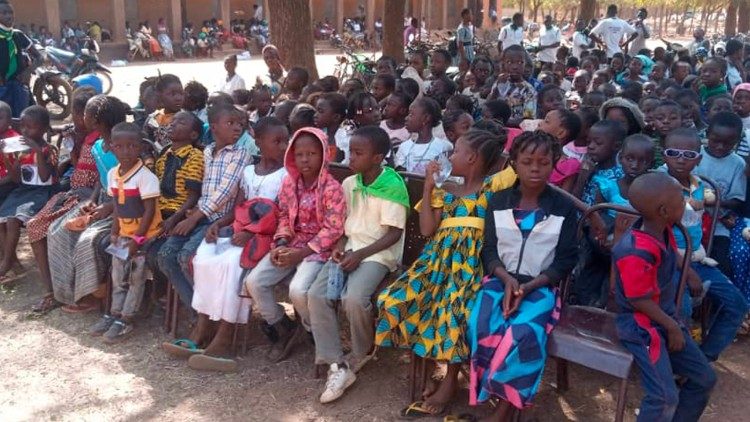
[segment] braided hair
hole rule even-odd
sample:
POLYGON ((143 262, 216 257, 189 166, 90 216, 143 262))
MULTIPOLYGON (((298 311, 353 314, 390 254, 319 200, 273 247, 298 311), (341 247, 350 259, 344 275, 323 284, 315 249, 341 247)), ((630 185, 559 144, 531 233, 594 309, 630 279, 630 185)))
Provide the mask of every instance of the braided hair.
POLYGON ((118 124, 125 121, 128 107, 116 97, 105 95, 96 95, 87 102, 84 112, 94 118, 97 123, 102 126, 106 133, 110 133, 113 127, 118 124))
POLYGON ((522 152, 528 152, 533 153, 539 148, 543 148, 543 150, 551 154, 553 159, 553 163, 556 163, 560 158, 562 154, 561 146, 555 137, 540 130, 530 132, 523 132, 515 138, 509 154, 512 162, 516 161, 522 152))
POLYGON ((496 136, 488 131, 473 128, 459 139, 463 141, 482 158, 484 174, 489 174, 490 170, 495 167, 501 156, 503 149, 504 139, 496 136))

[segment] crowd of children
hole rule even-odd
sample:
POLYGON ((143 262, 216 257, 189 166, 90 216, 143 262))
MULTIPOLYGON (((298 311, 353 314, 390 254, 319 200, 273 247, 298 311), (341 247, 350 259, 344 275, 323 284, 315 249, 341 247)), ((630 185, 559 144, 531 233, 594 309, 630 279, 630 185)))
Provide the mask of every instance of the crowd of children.
POLYGON ((45 293, 32 311, 45 314, 59 305, 72 314, 98 310, 111 274, 110 306, 88 333, 113 344, 126 338, 136 327, 147 279, 174 289, 183 305, 197 314, 189 336, 161 346, 196 370, 235 371, 231 345, 235 328, 257 313, 262 331, 272 344, 268 356, 274 363, 285 359, 305 340, 315 344, 315 363, 328 367, 328 378, 319 400, 324 404, 340 398, 380 347, 407 348, 432 369, 437 362, 448 365, 444 379, 427 385, 421 399, 400 410, 405 418, 442 415, 456 393, 461 365, 469 364, 471 405, 500 400, 489 420, 506 420, 511 411, 532 404, 545 367, 547 338, 561 315, 558 285, 571 277, 570 304, 600 307, 617 302, 617 332, 639 367, 646 393, 638 420, 697 420, 705 407, 716 378, 709 364, 748 326, 750 248, 742 234, 750 214, 747 198, 750 148, 750 83, 726 91, 727 62, 716 56, 700 64, 643 50, 633 57, 616 54, 609 63, 594 52, 572 61, 564 73, 553 67, 534 74, 529 56, 520 46, 508 46, 496 62, 479 54, 455 81, 445 75, 450 56, 444 51, 414 54, 402 72, 392 58, 380 57, 372 84, 326 77, 312 82, 304 68, 281 69, 271 85, 244 90, 232 56, 225 63, 228 76, 219 93, 167 73, 145 81, 131 120, 126 104, 83 87, 74 92, 70 158, 62 163, 48 136, 50 121, 45 109, 33 106, 22 111, 17 133, 11 126, 11 108, 0 102, 0 151, 12 142, 21 152, 3 153, 0 162, 0 284, 14 282, 23 271, 15 251, 24 226, 36 259, 45 293), (581 208, 603 202, 634 207, 643 217, 619 234, 616 211, 598 213, 586 224, 582 240, 575 236, 581 208), (402 262, 408 213, 417 212, 419 231, 429 240, 415 262, 402 262), (711 300, 709 323, 699 345, 689 335, 693 296, 711 300), (676 298, 677 261, 691 250, 687 296, 676 298), (413 211, 404 177, 425 177, 420 202, 413 211), (345 355, 336 308, 339 300, 349 322, 351 349, 345 355), (285 281, 296 316, 290 316, 276 300, 276 286, 285 281), (352 175, 340 181, 328 170, 331 162, 348 166, 352 175), (677 222, 687 228, 688 240, 674 227, 677 222), (380 291, 381 282, 393 273, 393 281, 380 291), (705 211, 719 208, 717 220, 705 211))

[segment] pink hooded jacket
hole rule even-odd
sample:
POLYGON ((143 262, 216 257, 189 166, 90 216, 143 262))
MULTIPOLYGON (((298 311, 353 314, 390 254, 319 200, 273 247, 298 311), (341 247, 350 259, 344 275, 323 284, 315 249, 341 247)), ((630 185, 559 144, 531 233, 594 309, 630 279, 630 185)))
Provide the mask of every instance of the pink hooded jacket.
POLYGON ((284 178, 279 195, 279 224, 273 240, 284 239, 293 245, 296 235, 294 229, 299 213, 298 185, 301 176, 295 163, 293 151, 295 142, 303 134, 311 135, 320 141, 322 150, 322 163, 317 182, 314 188, 317 196, 316 207, 316 214, 317 222, 320 228, 319 232, 307 242, 307 246, 317 254, 309 256, 306 260, 327 260, 330 256, 332 248, 344 233, 344 223, 346 216, 346 206, 344 193, 341 184, 330 175, 327 170, 329 161, 327 151, 327 135, 318 128, 307 127, 298 130, 293 136, 285 154, 284 162, 288 175, 284 178))

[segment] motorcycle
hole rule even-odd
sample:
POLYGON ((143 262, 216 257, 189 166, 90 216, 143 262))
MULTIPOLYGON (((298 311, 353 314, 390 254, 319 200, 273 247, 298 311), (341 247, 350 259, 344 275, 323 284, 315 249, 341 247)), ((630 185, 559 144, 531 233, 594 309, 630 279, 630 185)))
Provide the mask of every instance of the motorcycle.
POLYGON ((139 31, 135 33, 135 35, 128 34, 127 38, 129 46, 129 60, 131 61, 135 60, 137 56, 139 56, 144 59, 150 59, 151 55, 148 46, 148 40, 146 36, 139 31))
POLYGON ((45 65, 44 48, 39 45, 34 45, 40 54, 37 61, 35 59, 31 65, 33 81, 31 84, 31 92, 34 102, 48 110, 51 119, 56 120, 63 120, 70 114, 71 108, 71 101, 73 89, 69 82, 60 71, 52 67, 45 65))
POLYGON ((53 47, 47 46, 39 51, 44 59, 45 63, 49 63, 63 75, 67 78, 71 80, 78 76, 86 74, 94 74, 102 81, 102 94, 108 94, 111 92, 113 84, 111 76, 111 70, 99 62, 96 52, 83 47, 79 55, 69 51, 53 47))

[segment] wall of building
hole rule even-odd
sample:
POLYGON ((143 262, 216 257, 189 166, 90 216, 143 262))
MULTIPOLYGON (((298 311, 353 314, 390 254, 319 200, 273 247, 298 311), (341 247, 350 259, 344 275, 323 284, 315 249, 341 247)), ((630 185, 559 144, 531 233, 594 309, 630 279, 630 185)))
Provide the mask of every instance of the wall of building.
POLYGON ((44 0, 24 0, 23 5, 19 5, 16 1, 14 5, 15 15, 15 25, 18 26, 22 24, 26 25, 28 27, 31 23, 37 26, 46 26, 47 19, 45 14, 39 12, 45 10, 44 0))

